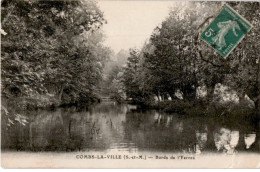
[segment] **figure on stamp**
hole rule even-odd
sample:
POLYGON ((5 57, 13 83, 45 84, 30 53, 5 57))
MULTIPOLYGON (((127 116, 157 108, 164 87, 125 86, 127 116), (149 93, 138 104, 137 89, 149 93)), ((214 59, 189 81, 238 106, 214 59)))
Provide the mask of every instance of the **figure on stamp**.
POLYGON ((226 36, 230 29, 231 30, 232 30, 234 35, 237 37, 239 35, 236 33, 236 29, 240 30, 240 28, 237 22, 238 21, 227 20, 229 21, 219 22, 217 25, 219 29, 220 27, 220 29, 217 35, 212 38, 213 44, 217 45, 217 46, 219 49, 220 50, 226 46, 225 36, 226 36))

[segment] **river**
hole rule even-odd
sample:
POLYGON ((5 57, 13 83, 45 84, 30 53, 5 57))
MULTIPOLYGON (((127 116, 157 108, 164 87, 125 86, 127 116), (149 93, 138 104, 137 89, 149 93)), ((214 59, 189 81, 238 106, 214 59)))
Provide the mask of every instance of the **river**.
POLYGON ((168 114, 155 110, 139 110, 136 106, 127 104, 117 104, 113 102, 104 102, 95 105, 87 110, 78 112, 75 108, 61 109, 57 109, 53 111, 41 110, 34 112, 28 112, 29 116, 28 123, 24 125, 20 124, 13 125, 10 127, 5 126, 2 119, 2 149, 16 151, 60 151, 64 152, 79 151, 107 151, 111 150, 131 152, 147 151, 152 152, 166 152, 189 153, 199 154, 211 152, 225 154, 232 154, 242 152, 250 152, 259 153, 260 147, 259 124, 245 120, 246 121, 231 122, 227 119, 223 118, 218 119, 208 116, 188 117, 178 114, 168 114))

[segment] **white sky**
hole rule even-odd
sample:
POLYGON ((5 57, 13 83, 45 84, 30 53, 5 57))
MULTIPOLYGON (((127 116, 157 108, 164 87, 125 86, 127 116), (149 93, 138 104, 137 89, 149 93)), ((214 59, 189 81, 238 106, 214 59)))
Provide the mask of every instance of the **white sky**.
POLYGON ((117 53, 121 49, 127 50, 134 47, 140 48, 146 40, 148 40, 153 31, 156 26, 160 25, 163 20, 168 16, 169 8, 170 7, 177 3, 176 2, 170 1, 99 1, 98 4, 100 8, 104 13, 104 16, 108 23, 103 26, 103 29, 106 36, 105 45, 108 46, 117 53))

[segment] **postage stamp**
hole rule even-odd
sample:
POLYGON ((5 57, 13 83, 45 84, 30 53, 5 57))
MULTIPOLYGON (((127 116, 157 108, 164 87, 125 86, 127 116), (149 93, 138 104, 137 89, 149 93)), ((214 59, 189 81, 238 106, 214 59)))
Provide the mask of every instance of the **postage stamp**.
POLYGON ((220 12, 216 17, 207 27, 202 33, 200 37, 208 44, 216 50, 222 57, 226 58, 239 43, 244 37, 248 31, 252 28, 251 24, 228 5, 225 4, 220 12))

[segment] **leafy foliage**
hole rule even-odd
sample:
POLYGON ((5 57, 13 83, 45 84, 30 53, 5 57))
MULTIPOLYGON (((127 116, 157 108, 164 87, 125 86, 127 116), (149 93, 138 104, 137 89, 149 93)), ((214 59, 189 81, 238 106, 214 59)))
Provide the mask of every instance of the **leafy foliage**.
POLYGON ((103 34, 95 31, 105 22, 102 12, 98 9, 94 1, 14 1, 2 1, 3 28, 8 34, 2 38, 2 80, 3 82, 2 93, 5 97, 20 96, 31 97, 43 94, 53 94, 60 102, 63 97, 62 103, 72 103, 76 101, 80 94, 90 94, 101 78, 103 65, 103 61, 108 58, 109 50, 101 45, 103 34))
POLYGON ((259 74, 260 70, 259 57, 259 23, 260 13, 259 2, 230 2, 229 4, 250 22, 254 27, 236 49, 231 53, 227 59, 224 59, 205 43, 199 39, 199 35, 203 29, 214 17, 221 8, 222 3, 218 2, 192 2, 184 4, 185 6, 176 7, 171 10, 168 17, 162 22, 161 26, 156 28, 150 38, 149 42, 144 45, 141 51, 135 50, 129 57, 127 66, 124 73, 124 83, 126 91, 128 97, 139 100, 141 96, 144 100, 151 100, 151 97, 157 97, 158 100, 179 99, 184 99, 184 101, 195 102, 199 100, 198 91, 199 88, 206 87, 206 103, 213 103, 215 91, 217 84, 221 84, 236 92, 241 102, 247 95, 254 103, 256 109, 259 109, 260 93, 260 89, 259 74))
POLYGON ((2 49, 1 53, 2 73, 2 100, 6 101, 15 100, 31 104, 33 106, 46 107, 52 104, 56 105, 67 104, 77 104, 80 102, 89 103, 97 99, 96 92, 100 81, 102 77, 104 61, 109 58, 110 50, 102 45, 103 35, 99 28, 106 22, 95 1, 85 1, 81 0, 71 1, 59 1, 53 0, 45 1, 23 0, 5 0, 1 2, 2 28, 6 33, 2 38, 1 43, 2 49), (31 101, 26 100, 31 99, 31 101))

